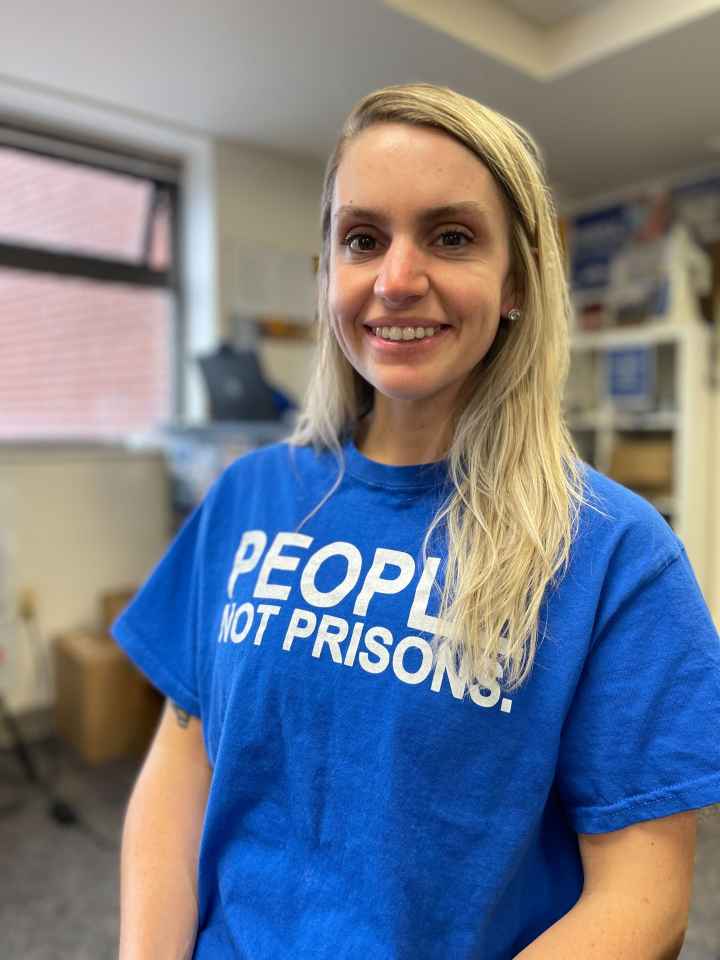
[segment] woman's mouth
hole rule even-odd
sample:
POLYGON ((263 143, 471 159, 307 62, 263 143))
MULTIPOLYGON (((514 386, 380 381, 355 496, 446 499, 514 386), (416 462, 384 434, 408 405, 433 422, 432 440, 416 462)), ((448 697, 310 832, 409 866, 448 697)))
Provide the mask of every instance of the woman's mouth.
POLYGON ((440 337, 449 329, 449 325, 419 326, 405 326, 388 326, 366 327, 367 332, 374 340, 378 340, 389 345, 398 346, 409 344, 414 344, 425 341, 432 341, 440 337))

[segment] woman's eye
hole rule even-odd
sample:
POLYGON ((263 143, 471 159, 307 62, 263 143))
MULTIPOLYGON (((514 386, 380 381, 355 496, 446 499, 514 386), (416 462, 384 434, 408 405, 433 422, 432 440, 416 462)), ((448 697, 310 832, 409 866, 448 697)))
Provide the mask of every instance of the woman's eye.
POLYGON ((342 243, 349 248, 353 252, 359 253, 360 252, 369 252, 375 248, 365 246, 360 248, 351 246, 357 240, 369 241, 374 244, 376 242, 374 238, 366 234, 355 234, 345 238, 342 243))
POLYGON ((441 239, 449 237, 453 238, 454 242, 447 244, 441 244, 444 246, 458 247, 465 246, 465 244, 472 242, 471 238, 466 234, 457 230, 450 230, 448 231, 444 231, 437 239, 441 239), (458 238, 463 241, 466 243, 458 242, 457 242, 458 238))
MULTIPOLYGON (((356 253, 373 252, 375 249, 376 239, 370 235, 366 234, 354 234, 346 237, 342 242, 351 252, 356 253), (354 243, 358 240, 358 244, 354 243)), ((473 242, 471 237, 459 230, 446 230, 437 237, 435 242, 447 238, 451 238, 450 242, 442 243, 441 246, 452 248, 462 248, 468 244, 473 242)))

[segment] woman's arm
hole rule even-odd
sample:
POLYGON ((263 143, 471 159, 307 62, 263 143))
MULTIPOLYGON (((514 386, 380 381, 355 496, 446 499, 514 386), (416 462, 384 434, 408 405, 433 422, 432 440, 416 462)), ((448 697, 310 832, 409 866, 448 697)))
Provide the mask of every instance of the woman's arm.
POLYGON ((200 837, 211 777, 211 772, 204 746, 200 721, 168 701, 151 747, 129 801, 123 832, 121 863, 121 905, 120 960, 184 960, 192 956, 197 924, 197 901, 196 878, 200 837))
POLYGON ((691 900, 696 829, 696 819, 694 811, 636 824, 611 833, 578 836, 585 877, 583 893, 575 906, 518 955, 515 960, 634 960, 676 960, 682 948, 691 900))

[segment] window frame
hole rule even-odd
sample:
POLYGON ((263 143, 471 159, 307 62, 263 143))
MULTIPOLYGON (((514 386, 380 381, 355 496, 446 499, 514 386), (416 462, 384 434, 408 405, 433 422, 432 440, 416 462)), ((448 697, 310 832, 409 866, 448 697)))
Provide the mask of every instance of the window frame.
MULTIPOLYGON (((182 209, 181 194, 182 164, 176 159, 153 157, 141 151, 129 153, 124 148, 97 141, 84 135, 77 138, 69 134, 31 128, 18 124, 1 122, 0 127, 0 148, 12 149, 96 170, 102 170, 151 182, 153 187, 144 225, 143 262, 136 264, 110 257, 72 253, 34 244, 0 242, 0 267, 64 277, 72 277, 152 289, 166 289, 171 295, 170 411, 175 419, 181 418, 186 396, 183 363, 187 336, 181 279, 183 275, 182 250, 182 209), (159 270, 149 265, 153 223, 162 202, 167 204, 171 264, 168 270, 159 270)), ((76 444, 78 440, 48 437, 49 443, 76 444)), ((28 438, 28 442, 37 443, 37 438, 28 438)))

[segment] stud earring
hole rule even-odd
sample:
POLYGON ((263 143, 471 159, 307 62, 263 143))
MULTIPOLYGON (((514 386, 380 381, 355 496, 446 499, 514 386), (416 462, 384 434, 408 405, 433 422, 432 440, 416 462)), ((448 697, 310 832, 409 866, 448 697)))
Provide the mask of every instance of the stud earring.
POLYGON ((510 321, 514 323, 520 320, 522 315, 520 310, 516 308, 512 308, 509 312, 507 316, 510 321))

